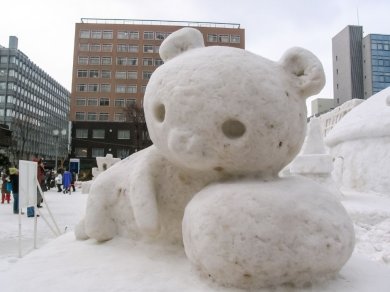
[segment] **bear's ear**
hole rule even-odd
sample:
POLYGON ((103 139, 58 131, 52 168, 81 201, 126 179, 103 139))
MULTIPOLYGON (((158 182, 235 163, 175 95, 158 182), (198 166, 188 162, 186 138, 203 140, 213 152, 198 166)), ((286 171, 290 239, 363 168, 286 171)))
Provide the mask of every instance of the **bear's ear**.
POLYGON ((295 47, 287 50, 279 62, 288 74, 291 74, 291 77, 293 84, 297 89, 301 96, 301 97, 306 98, 313 95, 317 94, 321 91, 325 84, 325 76, 323 68, 321 63, 315 55, 308 51, 302 48, 295 47))
POLYGON ((202 33, 198 30, 193 28, 183 28, 174 32, 165 39, 162 43, 160 47, 159 52, 161 58, 165 62, 186 51, 191 49, 200 47, 204 47, 204 41, 202 33))

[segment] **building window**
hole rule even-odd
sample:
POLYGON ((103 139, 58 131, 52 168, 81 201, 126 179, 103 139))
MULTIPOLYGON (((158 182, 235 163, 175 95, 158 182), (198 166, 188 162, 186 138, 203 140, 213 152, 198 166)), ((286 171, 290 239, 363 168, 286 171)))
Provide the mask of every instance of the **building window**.
POLYGON ((159 53, 159 50, 160 46, 155 46, 154 49, 154 53, 159 53))
POLYGON ((238 35, 230 35, 230 42, 233 43, 240 43, 240 36, 238 35))
POLYGON ((143 66, 153 66, 153 59, 151 58, 143 58, 143 66))
POLYGON ((89 77, 92 78, 98 78, 99 76, 99 71, 97 70, 90 70, 89 73, 89 77))
POLYGON ((84 78, 88 77, 88 71, 86 70, 78 70, 77 73, 77 77, 80 78, 84 78))
POLYGON ((87 91, 87 85, 85 84, 77 84, 76 87, 76 91, 79 92, 83 92, 87 91))
POLYGON ((136 104, 136 99, 127 99, 126 101, 126 105, 129 106, 131 106, 136 104))
POLYGON ((112 58, 110 57, 102 57, 102 65, 111 65, 112 63, 112 58))
POLYGON ((152 45, 144 45, 143 48, 143 52, 146 53, 153 53, 154 51, 154 46, 152 45))
POLYGON ((109 114, 107 113, 100 113, 99 116, 99 121, 108 121, 109 117, 109 114))
POLYGON ((101 47, 100 44, 94 44, 90 45, 90 51, 95 52, 99 52, 101 51, 101 47))
POLYGON ((128 65, 133 66, 137 66, 138 64, 138 58, 129 58, 128 61, 128 65))
POLYGON ((156 32, 156 40, 161 40, 161 41, 165 39, 167 37, 167 33, 163 32, 156 32))
POLYGON ((128 71, 127 74, 127 78, 130 79, 137 79, 138 77, 138 72, 136 71, 128 71))
POLYGON ((128 52, 128 45, 124 44, 121 44, 117 45, 117 52, 128 52))
POLYGON ((139 48, 138 45, 129 45, 129 52, 134 53, 138 53, 139 48))
POLYGON ((86 106, 86 99, 84 98, 76 98, 76 105, 79 106, 86 106))
POLYGON ((88 91, 91 92, 98 92, 99 90, 99 84, 88 84, 88 91))
POLYGON ((207 37, 207 41, 210 42, 217 42, 218 40, 218 36, 215 34, 208 34, 207 37))
POLYGON ((88 101, 88 106, 97 106, 98 104, 98 102, 97 98, 89 98, 88 101))
POLYGON ((128 39, 129 37, 129 33, 126 31, 118 31, 117 34, 117 38, 120 39, 128 39))
POLYGON ((116 92, 119 93, 125 93, 126 91, 126 85, 116 85, 116 92))
POLYGON ((90 121, 96 121, 97 119, 97 113, 93 112, 88 112, 87 116, 87 120, 90 121))
POLYGON ((102 35, 102 31, 92 31, 91 34, 91 38, 94 39, 101 39, 102 35))
POLYGON ((82 51, 89 51, 89 44, 79 44, 79 50, 82 51))
POLYGON ((128 139, 126 140, 130 139, 130 130, 118 130, 118 139, 128 139))
POLYGON ((104 148, 92 148, 92 157, 104 157, 104 148))
POLYGON ((219 35, 219 42, 224 43, 229 43, 229 35, 219 35))
POLYGON ((124 114, 122 113, 115 113, 114 117, 114 121, 121 122, 125 121, 124 116, 124 114))
POLYGON ((111 92, 111 84, 101 84, 101 92, 106 92, 104 93, 111 92))
POLYGON ((87 157, 87 148, 76 147, 75 150, 75 156, 78 157, 87 157))
POLYGON ((81 121, 85 120, 85 113, 83 112, 76 112, 76 116, 75 117, 76 121, 81 121))
POLYGON ((146 85, 142 85, 141 89, 141 93, 145 93, 146 89, 146 85))
POLYGON ((117 157, 123 159, 127 157, 128 155, 129 157, 129 149, 122 148, 118 148, 117 151, 117 157))
POLYGON ((159 59, 155 59, 155 66, 159 66, 163 64, 163 60, 159 59))
POLYGON ((130 93, 137 93, 137 85, 131 85, 127 86, 127 92, 130 93))
POLYGON ((106 30, 108 31, 103 31, 103 39, 112 39, 113 37, 113 31, 110 31, 106 30))
POLYGON ((109 98, 100 98, 100 100, 99 105, 102 106, 109 106, 109 98))
POLYGON ((90 57, 90 61, 89 59, 90 65, 100 65, 100 57, 90 57))
POLYGON ((126 71, 117 71, 115 74, 115 78, 118 79, 126 79, 127 76, 126 71))
POLYGON ((88 30, 80 30, 80 38, 90 38, 90 31, 88 30))
POLYGON ((105 52, 112 52, 112 46, 114 45, 110 44, 103 44, 102 47, 102 51, 105 52))
POLYGON ((153 40, 154 38, 154 32, 145 31, 143 34, 143 38, 146 40, 153 40))
POLYGON ((111 71, 106 70, 102 70, 101 75, 102 78, 110 79, 111 77, 111 71))
POLYGON ((88 129, 76 129, 76 138, 88 138, 88 129))
POLYGON ((146 80, 150 79, 150 78, 152 74, 152 72, 150 71, 143 71, 143 79, 146 80))
POLYGON ((117 65, 126 65, 127 59, 126 57, 117 57, 117 65))
POLYGON ((93 129, 92 132, 92 138, 97 139, 104 139, 105 137, 105 130, 103 129, 93 129))
POLYGON ((79 56, 78 59, 78 64, 81 65, 87 65, 88 63, 88 57, 83 57, 79 56))
POLYGON ((115 102, 115 106, 118 107, 124 107, 125 105, 125 100, 123 99, 116 99, 115 102))
POLYGON ((139 38, 139 32, 137 31, 130 31, 129 34, 129 38, 133 40, 138 40, 139 38))

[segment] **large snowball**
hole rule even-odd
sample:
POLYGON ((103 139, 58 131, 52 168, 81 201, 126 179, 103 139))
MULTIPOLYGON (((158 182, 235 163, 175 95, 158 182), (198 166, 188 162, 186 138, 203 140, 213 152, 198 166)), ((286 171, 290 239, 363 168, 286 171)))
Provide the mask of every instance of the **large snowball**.
POLYGON ((345 210, 336 198, 323 187, 313 181, 300 177, 290 177, 267 182, 244 181, 215 184, 207 187, 197 194, 186 207, 183 222, 183 236, 186 254, 192 263, 205 275, 224 285, 245 288, 255 288, 286 284, 300 286, 305 286, 313 281, 331 276, 338 272, 350 257, 354 246, 354 232, 352 223, 345 210))

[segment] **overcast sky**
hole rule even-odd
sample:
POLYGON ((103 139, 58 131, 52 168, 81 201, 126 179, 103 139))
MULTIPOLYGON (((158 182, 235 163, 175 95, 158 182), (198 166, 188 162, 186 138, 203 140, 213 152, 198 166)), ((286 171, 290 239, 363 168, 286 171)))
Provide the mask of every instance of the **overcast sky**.
POLYGON ((371 33, 390 34, 390 0, 232 0, 65 0, 61 1, 49 0, 12 0, 3 2, 1 6, 0 29, 0 44, 8 48, 8 37, 13 34, 19 38, 19 49, 23 52, 35 63, 70 91, 71 85, 73 52, 75 24, 82 18, 101 18, 179 20, 239 23, 246 32, 246 49, 269 59, 278 60, 287 48, 300 45, 316 54, 322 62, 326 73, 327 81, 326 87, 315 97, 333 98, 331 38, 348 25, 363 25, 364 35, 371 33))

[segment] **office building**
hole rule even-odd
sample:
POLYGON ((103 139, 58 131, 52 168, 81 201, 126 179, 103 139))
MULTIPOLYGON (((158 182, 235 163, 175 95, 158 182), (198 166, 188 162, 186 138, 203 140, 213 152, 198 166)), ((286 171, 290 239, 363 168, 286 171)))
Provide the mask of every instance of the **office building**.
POLYGON ((195 27, 203 33, 206 46, 217 45, 245 48, 245 30, 241 28, 239 24, 224 23, 172 21, 111 19, 89 19, 83 18, 80 23, 75 24, 75 35, 70 118, 72 122, 72 157, 81 158, 81 168, 89 168, 95 165, 96 157, 105 155, 109 153, 116 157, 123 158, 151 144, 144 121, 138 115, 134 120, 133 107, 142 109, 144 93, 149 79, 155 69, 163 63, 158 53, 160 44, 171 33, 183 27, 195 27))
POLYGON ((334 92, 335 108, 348 100, 357 98, 362 99, 364 98, 363 77, 363 69, 362 44, 363 28, 360 26, 347 26, 332 39, 333 74, 333 82, 334 92))
POLYGON ((363 27, 350 25, 345 28, 332 39, 333 67, 333 79, 335 106, 336 107, 351 99, 366 99, 378 92, 390 86, 390 35, 373 34, 369 34, 363 38, 363 27))
POLYGON ((371 96, 386 88, 390 86, 390 35, 370 34, 363 38, 363 54, 364 88, 364 98, 366 99, 371 96))
POLYGON ((25 54, 18 49, 18 39, 14 36, 9 37, 9 47, 0 46, 0 124, 7 125, 12 133, 12 140, 10 145, 7 150, 12 163, 17 163, 19 159, 30 159, 32 155, 36 154, 47 160, 54 160, 57 153, 59 158, 65 158, 68 154, 68 127, 69 99, 70 93, 62 86, 28 58, 25 54), (64 130, 65 135, 53 136, 53 130, 64 130))

